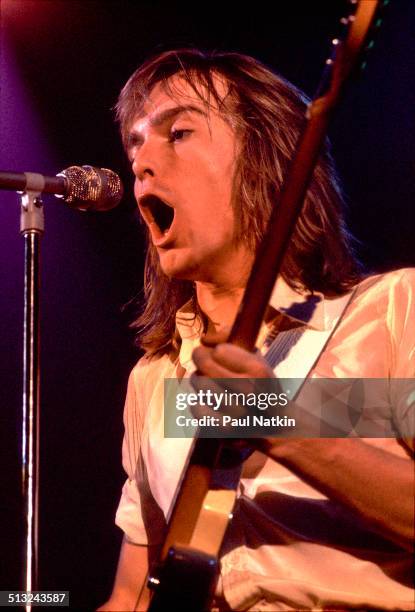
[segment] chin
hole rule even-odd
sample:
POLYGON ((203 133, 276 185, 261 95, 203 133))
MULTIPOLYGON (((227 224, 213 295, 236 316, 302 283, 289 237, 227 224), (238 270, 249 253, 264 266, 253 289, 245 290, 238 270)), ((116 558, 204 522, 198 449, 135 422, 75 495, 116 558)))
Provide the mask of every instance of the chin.
POLYGON ((159 256, 160 266, 164 274, 170 278, 180 280, 187 280, 191 281, 198 280, 198 270, 199 268, 195 261, 190 260, 187 258, 183 258, 172 253, 165 253, 159 256))
POLYGON ((223 261, 220 265, 216 260, 214 252, 200 252, 196 253, 190 249, 167 250, 165 251, 159 251, 159 256, 160 266, 165 275, 172 279, 205 282, 212 282, 218 276, 218 272, 221 273, 224 266, 223 261))
POLYGON ((191 270, 185 269, 165 269, 162 267, 163 272, 168 278, 172 279, 181 280, 185 280, 190 282, 194 282, 199 280, 203 280, 199 275, 191 270))

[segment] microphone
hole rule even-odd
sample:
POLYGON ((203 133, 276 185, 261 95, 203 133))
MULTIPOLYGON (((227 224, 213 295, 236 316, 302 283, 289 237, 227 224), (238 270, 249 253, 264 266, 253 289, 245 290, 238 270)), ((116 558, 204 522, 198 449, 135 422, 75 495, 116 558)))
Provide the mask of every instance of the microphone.
POLYGON ((62 171, 53 178, 36 173, 26 172, 22 173, 6 172, 0 172, 0 189, 20 191, 32 191, 42 193, 49 193, 61 198, 71 207, 83 211, 89 210, 102 211, 110 210, 119 204, 123 195, 123 186, 120 178, 114 171, 104 168, 98 168, 87 165, 81 166, 72 166, 62 171))

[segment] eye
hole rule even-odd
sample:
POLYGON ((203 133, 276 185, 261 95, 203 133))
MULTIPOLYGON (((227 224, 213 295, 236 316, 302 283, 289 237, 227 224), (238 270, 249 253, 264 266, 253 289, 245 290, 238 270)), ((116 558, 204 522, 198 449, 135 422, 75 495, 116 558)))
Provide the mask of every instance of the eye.
POLYGON ((142 136, 134 133, 128 135, 125 144, 125 150, 130 161, 133 161, 134 157, 135 151, 138 148, 143 144, 143 140, 142 136))
POLYGON ((194 130, 186 129, 172 129, 169 135, 169 142, 175 142, 180 141, 187 137, 194 130))

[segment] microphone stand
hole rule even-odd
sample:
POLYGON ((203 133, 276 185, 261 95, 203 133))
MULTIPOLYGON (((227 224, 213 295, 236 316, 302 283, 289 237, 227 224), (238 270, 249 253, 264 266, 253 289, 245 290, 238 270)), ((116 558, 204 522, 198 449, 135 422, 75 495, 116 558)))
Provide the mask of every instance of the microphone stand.
MULTIPOLYGON (((55 177, 49 177, 36 173, 0 172, 0 189, 17 190, 21 200, 20 232, 24 238, 25 248, 24 281, 24 327, 23 350, 23 388, 21 458, 23 521, 24 526, 23 565, 21 585, 23 591, 29 592, 38 591, 39 466, 40 398, 40 336, 39 313, 40 263, 40 244, 44 231, 44 218, 41 192, 51 193, 63 197, 67 204, 81 210, 109 210, 118 205, 123 195, 123 186, 119 176, 112 170, 85 165, 81 167, 71 166, 55 177)), ((25 604, 26 611, 30 612, 32 604, 25 604)))
MULTIPOLYGON (((29 592, 38 590, 38 531, 39 501, 39 461, 40 405, 39 401, 40 373, 40 336, 39 313, 40 261, 40 244, 44 229, 43 205, 40 197, 41 191, 34 189, 20 193, 21 203, 20 232, 24 239, 25 248, 24 263, 24 327, 23 350, 23 395, 21 455, 23 516, 24 524, 24 553, 22 579, 22 589, 29 592)), ((31 611, 31 604, 26 604, 26 610, 31 611)))

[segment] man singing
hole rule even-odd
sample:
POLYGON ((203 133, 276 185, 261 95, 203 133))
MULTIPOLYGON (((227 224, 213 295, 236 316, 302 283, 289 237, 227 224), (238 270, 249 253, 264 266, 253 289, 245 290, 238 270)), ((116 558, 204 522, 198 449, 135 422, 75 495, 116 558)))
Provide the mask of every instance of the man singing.
MULTIPOLYGON (((123 463, 127 475, 115 521, 125 533, 112 596, 99 610, 146 610, 149 601, 144 577, 162 539, 165 522, 189 447, 189 440, 163 437, 163 379, 188 377, 195 371, 212 378, 410 378, 415 376, 415 271, 399 270, 384 275, 365 277, 354 257, 342 215, 342 196, 327 147, 322 153, 273 292, 254 354, 224 342, 233 322, 272 208, 278 205, 282 183, 305 120, 306 98, 292 85, 252 58, 234 53, 203 53, 190 49, 166 52, 148 61, 133 74, 122 91, 117 106, 122 135, 135 177, 135 197, 149 237, 145 282, 146 306, 137 323, 144 355, 130 374, 126 401, 123 463)), ((388 411, 397 436, 386 438, 264 438, 251 441, 255 449, 244 463, 232 524, 224 541, 215 604, 218 610, 413 610, 412 551, 414 517, 411 430, 413 404, 391 396, 388 411)))

